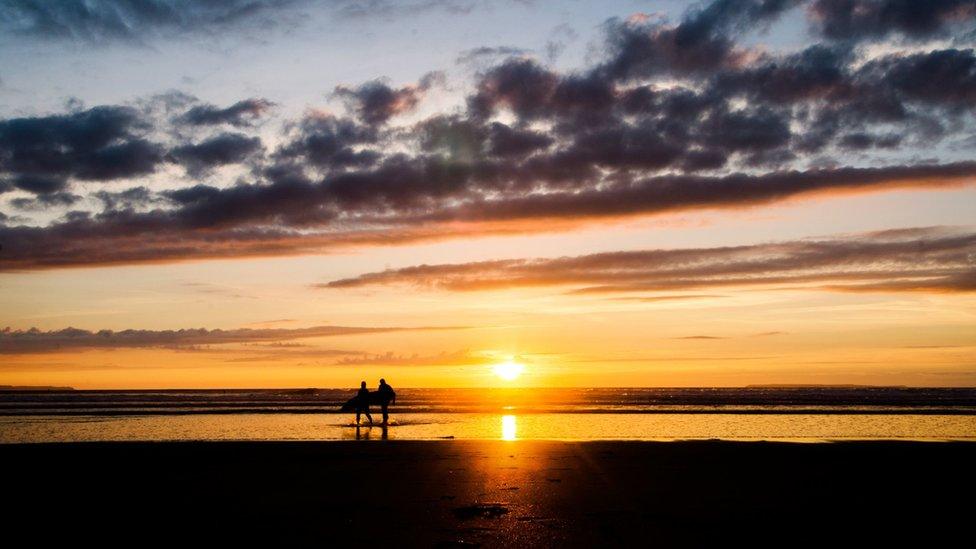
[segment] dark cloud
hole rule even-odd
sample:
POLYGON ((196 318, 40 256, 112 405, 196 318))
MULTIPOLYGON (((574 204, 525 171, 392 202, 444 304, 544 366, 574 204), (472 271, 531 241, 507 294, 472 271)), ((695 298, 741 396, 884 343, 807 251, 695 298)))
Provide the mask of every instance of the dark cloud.
POLYGON ((306 117, 294 127, 290 136, 291 141, 275 152, 278 159, 288 161, 301 160, 313 167, 324 169, 332 169, 371 165, 380 158, 380 153, 371 150, 363 149, 362 146, 377 143, 378 135, 375 129, 360 124, 353 120, 326 115, 315 114, 306 117))
POLYGON ((660 176, 589 189, 571 189, 566 192, 551 192, 536 194, 523 193, 508 199, 480 199, 456 206, 449 206, 426 216, 430 220, 496 221, 500 220, 604 217, 653 214, 704 208, 734 208, 773 203, 804 194, 859 191, 865 192, 878 189, 950 187, 968 183, 976 172, 976 162, 963 162, 945 165, 893 166, 882 168, 845 168, 774 172, 758 175, 736 173, 725 176, 660 176))
POLYGON ((69 177, 85 180, 108 180, 150 174, 162 159, 162 148, 142 137, 151 127, 134 108, 119 106, 101 106, 67 114, 38 117, 8 119, 0 121, 0 170, 14 175, 17 180, 34 182, 36 188, 44 187, 41 181, 51 182, 69 177))
POLYGON ((854 92, 848 65, 852 60, 851 53, 848 49, 817 44, 806 48, 799 52, 779 57, 767 57, 752 65, 717 71, 709 82, 715 95, 740 94, 755 101, 780 105, 804 101, 826 99, 846 99, 854 92))
MULTIPOLYGON (((231 228, 249 223, 269 223, 294 224, 298 217, 310 215, 319 204, 317 198, 319 193, 316 187, 304 180, 295 178, 283 178, 271 185, 261 186, 242 184, 223 189, 206 185, 200 185, 164 192, 166 196, 180 206, 173 213, 176 221, 184 226, 200 229, 231 228)), ((120 221, 138 226, 145 222, 152 226, 154 222, 171 223, 170 215, 152 212, 143 216, 134 216, 120 221)), ((271 236, 275 232, 269 231, 262 234, 271 236)), ((255 236, 263 233, 259 230, 255 236)))
POLYGON ((106 181, 114 179, 135 177, 152 173, 162 160, 163 150, 161 146, 143 139, 134 139, 121 143, 107 146, 91 153, 90 157, 77 164, 74 175, 77 179, 106 181))
POLYGON ((190 174, 198 175, 204 173, 215 167, 229 164, 242 163, 259 151, 263 149, 260 138, 236 133, 223 133, 196 144, 183 145, 170 150, 170 158, 182 164, 190 174))
POLYGON ((914 40, 923 40, 947 35, 956 27, 972 29, 976 12, 976 0, 814 0, 808 8, 815 31, 830 39, 848 41, 857 41, 879 39, 895 34, 914 40))
POLYGON ((383 124, 394 116, 412 111, 417 105, 430 87, 443 80, 443 75, 439 73, 430 73, 425 76, 415 85, 410 85, 395 89, 379 80, 370 81, 355 88, 344 86, 336 87, 333 94, 347 100, 351 105, 358 118, 368 125, 373 126, 383 124))
POLYGON ((894 134, 878 135, 874 135, 860 132, 843 135, 839 140, 838 144, 841 148, 856 150, 863 150, 871 148, 883 148, 892 149, 898 147, 902 141, 902 136, 894 134))
POLYGON ((83 199, 81 196, 67 192, 60 191, 42 194, 39 194, 33 198, 18 198, 11 200, 10 204, 15 208, 22 210, 46 210, 54 208, 71 206, 83 199))
POLYGON ((773 149, 787 145, 791 137, 791 133, 787 119, 768 109, 755 109, 757 110, 715 113, 704 120, 703 131, 704 145, 715 150, 740 151, 751 151, 773 149))
MULTIPOLYGON (((900 188, 946 188, 969 182, 976 173, 976 162, 866 169, 848 168, 776 172, 760 175, 734 174, 726 176, 661 176, 593 187, 570 186, 564 190, 536 193, 497 184, 501 168, 446 163, 433 157, 418 161, 396 156, 370 171, 339 174, 316 183, 285 171, 271 184, 240 184, 225 188, 199 185, 164 193, 177 207, 146 212, 105 212, 92 218, 64 221, 44 227, 0 227, 0 243, 3 247, 2 269, 44 268, 90 264, 304 253, 351 245, 386 245, 433 239, 490 234, 513 221, 522 224, 515 231, 551 230, 555 220, 579 223, 589 219, 658 214, 695 209, 737 208, 772 203, 811 193, 863 192, 900 188), (475 192, 472 181, 484 185, 484 192, 475 192)), ((513 167, 511 171, 531 182, 536 175, 513 167)))
MULTIPOLYGON (((976 163, 943 145, 974 135, 976 94, 976 53, 958 41, 956 49, 903 49, 893 42, 871 54, 830 39, 785 52, 745 48, 743 36, 760 32, 798 2, 719 0, 694 7, 677 24, 641 16, 606 24, 606 55, 577 70, 562 71, 525 56, 510 57, 481 69, 461 106, 406 126, 389 123, 395 116, 414 111, 436 76, 399 88, 376 79, 357 87, 340 87, 334 94, 350 108, 347 116, 312 109, 267 139, 275 148, 262 155, 261 140, 245 131, 216 134, 213 125, 250 126, 272 105, 266 99, 248 99, 227 107, 202 104, 179 94, 156 98, 141 110, 111 105, 54 116, 0 120, 0 192, 25 189, 53 203, 79 191, 76 179, 106 180, 151 173, 168 159, 185 165, 190 176, 162 191, 89 192, 106 210, 66 214, 45 225, 0 228, 0 270, 96 264, 318 252, 348 245, 388 245, 432 239, 554 230, 612 218, 761 206, 814 194, 953 188, 974 182, 976 163), (197 181, 214 166, 245 162, 249 171, 234 181, 197 181), (926 162, 909 161, 919 150, 931 151, 926 162)), ((41 199, 17 198, 22 206, 40 207, 41 199)))
POLYGON ((95 349, 167 347, 182 347, 284 341, 308 338, 330 337, 408 331, 452 330, 464 327, 360 327, 335 326, 317 326, 308 328, 286 329, 239 329, 223 330, 219 329, 141 330, 130 329, 118 331, 109 330, 91 331, 73 328, 48 331, 42 331, 35 328, 28 330, 14 330, 7 328, 0 331, 0 354, 18 354, 95 349))
POLYGON ((552 117, 578 116, 597 117, 606 113, 615 102, 615 92, 611 83, 595 72, 579 75, 575 74, 561 75, 528 58, 511 58, 492 68, 480 77, 475 94, 469 97, 468 105, 472 115, 481 118, 489 117, 501 108, 507 108, 524 120, 552 117))
POLYGON ((141 43, 150 38, 193 32, 225 30, 246 25, 271 26, 280 21, 286 14, 282 8, 306 3, 296 0, 224 0, 217 2, 189 2, 181 0, 100 0, 96 2, 81 0, 59 0, 55 2, 40 0, 3 0, 0 4, 0 28, 9 33, 31 36, 43 39, 101 43, 117 41, 141 43))
POLYGON ((672 25, 648 18, 612 19, 605 24, 610 39, 608 58, 601 71, 611 78, 623 80, 644 78, 660 74, 698 74, 741 64, 745 52, 735 44, 734 37, 741 32, 772 21, 800 2, 793 0, 717 0, 687 12, 680 24, 672 25))
POLYGON ((26 174, 15 177, 9 184, 8 190, 19 189, 39 195, 44 195, 56 193, 65 190, 67 183, 64 179, 26 174))
POLYGON ((880 88, 899 95, 907 101, 950 107, 959 107, 969 111, 976 100, 976 57, 973 49, 947 49, 909 55, 890 55, 867 63, 858 73, 857 77, 866 89, 873 83, 880 88))
POLYGON ((106 210, 127 209, 137 208, 164 201, 164 199, 146 187, 139 186, 116 192, 104 191, 97 191, 91 195, 102 202, 106 210))
POLYGON ((535 286, 566 286, 578 293, 642 292, 761 285, 810 286, 849 291, 888 291, 968 292, 976 290, 976 234, 929 228, 852 235, 823 240, 804 240, 735 247, 614 252, 552 259, 504 260, 460 264, 424 265, 371 273, 327 283, 320 287, 338 289, 377 285, 400 284, 458 291, 486 290, 535 286))
POLYGON ((526 58, 512 58, 493 68, 480 79, 477 92, 469 101, 469 107, 474 114, 485 117, 490 115, 499 106, 506 106, 521 117, 528 118, 539 115, 549 101, 559 82, 559 76, 543 67, 533 60, 526 58))
POLYGON ((190 125, 196 125, 201 126, 227 124, 238 127, 245 127, 250 126, 258 120, 270 109, 276 105, 266 99, 258 98, 250 98, 236 103, 225 108, 221 108, 211 104, 197 105, 189 109, 180 117, 180 121, 190 125))
POLYGON ((495 156, 504 157, 523 157, 534 152, 547 148, 554 143, 554 139, 546 134, 531 130, 514 128, 501 123, 495 122, 490 125, 488 141, 489 145, 488 153, 495 156))

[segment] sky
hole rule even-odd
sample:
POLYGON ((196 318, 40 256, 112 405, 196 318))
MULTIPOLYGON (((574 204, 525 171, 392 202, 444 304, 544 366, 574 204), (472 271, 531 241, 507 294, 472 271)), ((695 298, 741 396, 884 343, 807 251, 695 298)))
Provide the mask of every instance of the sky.
POLYGON ((396 387, 609 386, 733 386, 775 384, 976 386, 976 0, 742 0, 633 2, 442 0, 369 1, 241 0, 207 3, 178 0, 0 0, 0 385, 51 385, 84 388, 350 387, 384 377, 396 387), (522 366, 514 380, 498 375, 500 363, 522 366))

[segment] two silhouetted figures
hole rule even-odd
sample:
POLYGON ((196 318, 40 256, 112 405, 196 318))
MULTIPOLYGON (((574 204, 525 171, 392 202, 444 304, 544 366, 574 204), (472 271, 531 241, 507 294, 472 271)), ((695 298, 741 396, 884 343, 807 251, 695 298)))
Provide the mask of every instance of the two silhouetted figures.
POLYGON ((396 398, 396 394, 391 386, 385 382, 385 379, 380 379, 378 390, 374 392, 370 392, 367 387, 366 382, 363 380, 355 398, 356 425, 359 425, 361 417, 364 413, 371 426, 373 422, 369 409, 371 403, 378 403, 381 408, 383 421, 383 425, 388 424, 388 407, 391 403, 395 404, 396 398))

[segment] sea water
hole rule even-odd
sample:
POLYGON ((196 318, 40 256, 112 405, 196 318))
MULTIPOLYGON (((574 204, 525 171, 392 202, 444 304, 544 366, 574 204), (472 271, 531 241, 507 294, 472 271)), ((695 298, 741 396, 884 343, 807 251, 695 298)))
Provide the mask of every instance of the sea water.
POLYGON ((669 440, 701 439, 814 441, 864 439, 959 440, 976 438, 976 389, 755 387, 742 388, 481 389, 398 389, 397 403, 391 407, 391 425, 381 427, 379 408, 372 409, 374 425, 356 425, 354 414, 338 413, 339 406, 355 393, 350 389, 141 391, 53 391, 0 393, 0 439, 1 443, 130 440, 378 440, 440 439, 669 440))

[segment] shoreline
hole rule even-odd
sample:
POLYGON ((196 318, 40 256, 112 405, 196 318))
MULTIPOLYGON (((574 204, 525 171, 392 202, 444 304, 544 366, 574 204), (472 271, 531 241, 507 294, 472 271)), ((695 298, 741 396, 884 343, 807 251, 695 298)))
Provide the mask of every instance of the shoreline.
MULTIPOLYGON (((976 415, 976 409, 943 408, 862 410, 827 410, 820 408, 803 408, 780 410, 726 410, 704 409, 688 410, 682 409, 630 410, 624 411, 610 410, 518 410, 494 409, 458 412, 447 412, 440 410, 423 410, 397 411, 396 415, 436 414, 447 415, 476 414, 509 415, 577 414, 586 415, 854 415, 954 415, 971 416, 976 415)), ((282 414, 344 416, 350 413, 331 410, 303 409, 286 409, 242 408, 236 409, 214 408, 207 410, 169 410, 149 409, 137 411, 91 410, 42 411, 27 413, 21 411, 11 412, 0 410, 0 417, 101 416, 108 417, 186 415, 282 414)))

